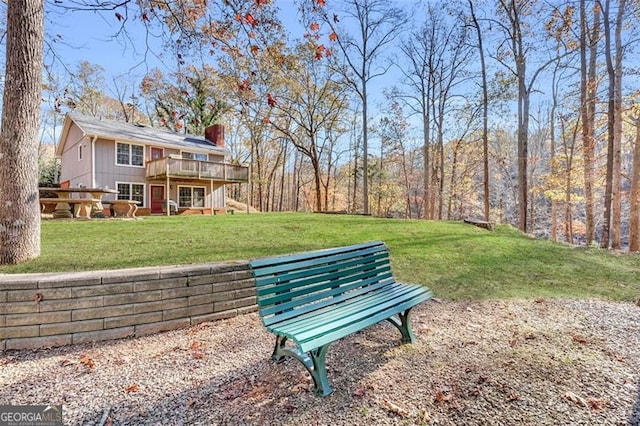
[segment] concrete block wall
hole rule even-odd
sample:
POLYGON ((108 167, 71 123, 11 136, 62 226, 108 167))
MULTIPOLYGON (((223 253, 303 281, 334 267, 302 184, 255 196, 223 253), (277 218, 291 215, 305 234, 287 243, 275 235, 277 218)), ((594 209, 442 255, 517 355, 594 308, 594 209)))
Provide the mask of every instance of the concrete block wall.
POLYGON ((5 350, 49 347, 146 335, 193 325, 203 322, 231 317, 257 309, 254 282, 246 262, 231 262, 183 266, 155 267, 121 270, 66 273, 0 275, 0 352, 5 350))

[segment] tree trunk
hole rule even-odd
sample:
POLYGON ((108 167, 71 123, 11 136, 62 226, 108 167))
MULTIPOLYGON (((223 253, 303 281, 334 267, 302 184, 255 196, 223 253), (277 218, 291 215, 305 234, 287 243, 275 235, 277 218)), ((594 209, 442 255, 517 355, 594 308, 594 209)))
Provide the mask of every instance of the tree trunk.
MULTIPOLYGON (((368 127, 367 123, 368 119, 367 96, 367 88, 366 79, 362 77, 362 85, 361 90, 362 90, 363 116, 362 114, 363 120, 362 126, 363 134, 363 157, 362 161, 363 169, 363 212, 365 215, 369 214, 369 196, 368 173, 368 127)), ((363 76, 366 75, 363 69, 363 76)))
POLYGON ((468 0, 470 8, 472 21, 477 33, 478 45, 481 66, 482 86, 483 123, 482 137, 483 155, 483 179, 484 211, 484 219, 487 223, 490 218, 490 194, 489 190, 490 186, 489 165, 488 140, 488 98, 487 77, 482 34, 480 26, 475 14, 472 0, 468 0))
POLYGON ((634 120, 634 124, 636 132, 635 137, 635 142, 633 154, 633 164, 631 184, 631 190, 629 230, 629 252, 636 252, 640 251, 640 116, 634 120))
POLYGON ((593 188, 595 172, 595 139, 594 134, 595 108, 597 85, 596 75, 597 57, 597 48, 600 24, 600 7, 593 7, 593 26, 590 34, 586 18, 585 0, 581 0, 580 7, 580 23, 581 27, 580 35, 581 79, 580 91, 581 95, 581 106, 582 136, 584 167, 585 217, 586 227, 585 236, 587 247, 595 241, 595 221, 593 188), (589 48, 589 60, 587 64, 587 44, 589 48))
MULTIPOLYGON (((554 83, 554 93, 551 112, 550 115, 550 174, 554 177, 556 169, 556 151, 555 128, 555 118, 557 103, 557 97, 555 91, 555 80, 554 83)), ((552 241, 557 241, 557 202, 555 194, 551 197, 551 237, 552 241)), ((553 182, 552 186, 556 186, 553 182)))
POLYGON ((38 159, 38 125, 40 121, 41 83, 43 60, 44 25, 44 2, 40 0, 13 0, 7 3, 6 60, 2 116, 0 131, 0 210, 0 264, 13 264, 37 257, 40 253, 40 218, 37 163, 38 159))
POLYGON ((430 172, 431 174, 430 155, 430 138, 429 107, 425 99, 423 99, 423 109, 422 113, 423 127, 423 159, 424 167, 423 176, 424 196, 423 200, 424 216, 425 219, 431 219, 429 214, 430 210, 430 193, 431 179, 430 172))
POLYGON ((621 36, 624 12, 626 0, 619 0, 618 9, 616 20, 615 39, 615 60, 614 83, 614 105, 613 150, 612 187, 611 232, 611 248, 617 250, 621 249, 621 213, 622 209, 621 196, 621 166, 622 114, 622 47, 621 36))
POLYGON ((609 18, 610 1, 607 0, 603 14, 605 43, 605 54, 609 86, 608 91, 608 107, 607 130, 608 134, 606 176, 605 185, 603 225, 600 244, 601 248, 609 248, 610 242, 610 233, 612 214, 613 170, 614 168, 613 163, 615 142, 614 139, 615 115, 615 107, 614 103, 615 93, 615 71, 611 55, 611 36, 609 18))

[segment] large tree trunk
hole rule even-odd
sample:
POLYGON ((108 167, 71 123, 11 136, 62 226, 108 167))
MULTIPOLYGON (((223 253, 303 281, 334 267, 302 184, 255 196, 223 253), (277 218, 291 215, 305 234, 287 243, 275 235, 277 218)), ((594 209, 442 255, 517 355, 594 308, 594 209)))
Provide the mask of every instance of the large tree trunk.
POLYGON ((593 7, 593 24, 592 29, 590 33, 586 15, 585 0, 581 0, 580 7, 580 15, 581 29, 580 33, 581 81, 581 111, 584 170, 585 221, 586 225, 585 237, 587 246, 591 245, 595 239, 595 222, 593 189, 595 172, 595 139, 594 134, 595 108, 597 85, 596 75, 597 57, 597 48, 599 36, 600 20, 600 7, 593 7), (587 44, 589 48, 589 60, 587 64, 587 44))
POLYGON ((610 235, 612 215, 612 203, 614 163, 615 135, 615 104, 614 100, 615 96, 615 71, 611 54, 610 8, 610 1, 607 0, 605 7, 603 16, 605 41, 605 55, 609 86, 608 89, 608 106, 607 129, 608 136, 607 147, 607 158, 605 187, 603 224, 600 244, 601 248, 609 248, 610 242, 610 235))
POLYGON ((636 252, 640 251, 640 118, 636 118, 634 122, 636 131, 633 155, 633 164, 631 184, 631 191, 630 210, 629 214, 630 218, 629 243, 629 252, 636 252))
POLYGON ((44 2, 40 0, 12 0, 7 2, 6 57, 6 69, 4 87, 2 117, 0 134, 0 264, 13 264, 37 257, 40 253, 40 220, 38 182, 38 124, 40 120, 41 80, 43 53, 44 27, 44 2))

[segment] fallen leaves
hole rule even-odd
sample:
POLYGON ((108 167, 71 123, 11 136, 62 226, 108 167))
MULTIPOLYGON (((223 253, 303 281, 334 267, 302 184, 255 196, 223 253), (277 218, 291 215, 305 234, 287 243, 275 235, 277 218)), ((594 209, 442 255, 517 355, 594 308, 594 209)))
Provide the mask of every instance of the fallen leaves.
POLYGON ((125 393, 130 393, 139 391, 139 389, 140 389, 138 385, 134 383, 129 386, 125 388, 125 393))
POLYGON ((94 361, 87 355, 82 355, 79 360, 80 362, 88 368, 91 369, 93 369, 95 365, 94 361))
POLYGON ((363 388, 358 388, 352 392, 352 396, 358 397, 362 397, 366 395, 367 390, 363 388))
POLYGON ((575 335, 573 335, 572 338, 573 341, 580 344, 585 344, 589 341, 587 339, 581 336, 575 335))
POLYGON ((409 417, 411 413, 410 412, 407 408, 403 407, 398 404, 386 399, 381 400, 381 405, 388 411, 399 416, 404 417, 409 417))
POLYGON ((202 342, 198 341, 193 341, 190 345, 190 350, 193 357, 193 358, 198 359, 204 359, 203 346, 202 342))
POLYGON ((440 389, 436 392, 435 401, 442 404, 451 401, 453 397, 453 395, 442 389, 440 389))
POLYGON ((572 392, 568 391, 563 396, 564 399, 582 407, 587 407, 588 404, 586 400, 582 397, 572 392))
POLYGON ((588 399, 587 401, 592 409, 597 412, 602 410, 608 403, 609 402, 607 399, 601 398, 599 399, 588 399))

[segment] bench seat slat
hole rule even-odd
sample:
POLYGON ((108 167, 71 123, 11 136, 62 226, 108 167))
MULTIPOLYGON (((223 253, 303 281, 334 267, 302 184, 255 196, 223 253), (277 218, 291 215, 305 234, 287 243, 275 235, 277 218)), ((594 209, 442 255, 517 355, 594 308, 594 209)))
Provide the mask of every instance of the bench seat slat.
POLYGON ((347 315, 352 311, 358 309, 358 306, 367 305, 393 297, 397 292, 402 290, 395 282, 391 281, 383 285, 369 291, 365 288, 359 290, 357 295, 352 297, 348 298, 349 294, 344 295, 344 301, 334 303, 305 313, 300 313, 293 317, 280 319, 280 316, 276 316, 276 321, 272 323, 271 327, 272 331, 283 332, 289 332, 300 331, 318 325, 322 325, 329 320, 332 322, 339 320, 342 316, 347 315))
POLYGON ((355 283, 350 286, 354 289, 344 293, 346 288, 336 289, 330 293, 326 299, 315 303, 302 305, 295 300, 284 304, 272 306, 266 309, 260 310, 260 314, 263 318, 263 323, 266 326, 305 314, 314 311, 318 311, 325 307, 334 305, 347 300, 358 297, 388 285, 394 281, 392 277, 379 281, 376 277, 369 280, 372 284, 365 287, 361 287, 362 283, 355 283), (276 313, 284 309, 284 312, 276 313))
POLYGON ((358 331, 362 330, 372 324, 383 321, 400 312, 402 312, 417 305, 417 304, 430 299, 432 294, 425 292, 418 295, 414 298, 403 303, 389 308, 384 311, 379 312, 373 316, 364 319, 358 322, 353 323, 346 327, 338 329, 332 332, 307 341, 299 344, 300 349, 306 352, 337 340, 358 331))
POLYGON ((374 293, 370 293, 366 296, 338 305, 333 309, 320 313, 316 312, 312 315, 307 315, 303 318, 272 326, 270 331, 293 337, 299 342, 303 342, 312 338, 343 327, 351 323, 371 316, 380 311, 401 303, 423 292, 423 288, 396 284, 374 293))

